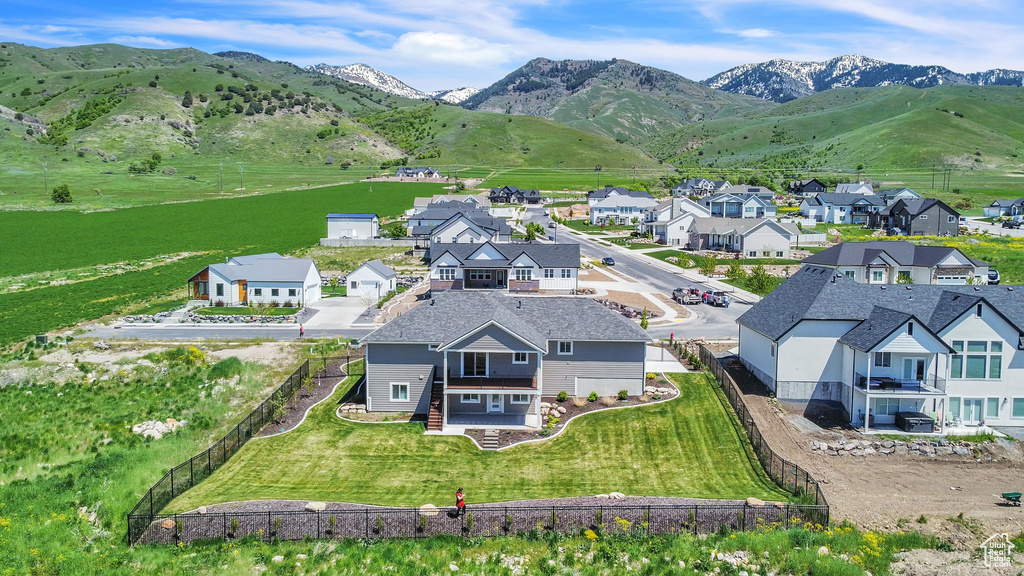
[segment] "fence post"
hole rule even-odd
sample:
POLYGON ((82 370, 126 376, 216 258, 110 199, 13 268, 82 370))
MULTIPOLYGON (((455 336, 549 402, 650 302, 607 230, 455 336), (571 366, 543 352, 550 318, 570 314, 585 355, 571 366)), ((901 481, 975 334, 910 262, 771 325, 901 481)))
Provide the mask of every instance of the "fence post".
POLYGON ((148 491, 149 499, 149 507, 150 511, 149 513, 150 519, 150 523, 153 519, 152 516, 154 515, 153 508, 153 493, 152 488, 148 491))
POLYGON ((321 539, 321 512, 318 510, 316 511, 317 515, 317 539, 321 539))
POLYGON ((365 512, 365 539, 369 539, 369 509, 367 509, 363 512, 365 512))
POLYGON ((194 487, 195 485, 194 472, 194 458, 190 458, 189 462, 190 466, 190 487, 194 487))
POLYGON ((172 468, 170 472, 170 491, 171 497, 173 500, 174 494, 174 472, 175 468, 172 468))
POLYGON ((222 519, 222 538, 226 540, 227 540, 227 522, 226 518, 227 514, 226 513, 222 513, 221 515, 222 519))

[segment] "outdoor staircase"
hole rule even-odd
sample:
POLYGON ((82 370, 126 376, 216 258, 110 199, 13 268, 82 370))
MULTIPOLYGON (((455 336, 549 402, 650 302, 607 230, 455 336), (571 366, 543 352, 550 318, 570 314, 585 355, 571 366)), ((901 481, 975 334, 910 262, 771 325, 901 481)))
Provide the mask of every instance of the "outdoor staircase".
POLYGON ((427 431, 441 431, 443 428, 443 410, 444 396, 443 391, 444 385, 444 381, 434 380, 431 387, 431 392, 428 412, 427 431))
POLYGON ((499 431, 496 429, 486 429, 484 432, 484 437, 482 443, 482 448, 485 450, 497 450, 499 445, 499 431))

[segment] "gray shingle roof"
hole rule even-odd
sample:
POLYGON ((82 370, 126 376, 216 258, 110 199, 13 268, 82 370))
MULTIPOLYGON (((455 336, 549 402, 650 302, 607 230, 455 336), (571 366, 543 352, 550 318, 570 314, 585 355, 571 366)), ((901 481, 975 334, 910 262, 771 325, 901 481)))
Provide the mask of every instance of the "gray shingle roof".
POLYGON ((1024 335, 1024 286, 967 285, 877 285, 857 283, 832 269, 816 266, 804 266, 790 278, 740 317, 738 323, 775 341, 803 320, 867 320, 877 306, 897 312, 916 316, 930 330, 936 333, 983 299, 1024 335))
MULTIPOLYGON (((874 260, 883 252, 891 257, 898 265, 930 267, 934 266, 955 252, 960 252, 957 248, 941 246, 920 246, 907 241, 866 241, 864 242, 844 242, 806 258, 802 263, 834 267, 839 266, 865 266, 874 260)), ((976 265, 988 266, 985 262, 969 259, 976 265)))
POLYGON ((769 219, 743 218, 709 217, 704 218, 696 218, 690 228, 690 232, 701 234, 708 234, 713 233, 718 234, 731 232, 743 234, 767 221, 786 230, 790 235, 799 234, 799 230, 792 224, 780 224, 769 219))
POLYGON ((504 259, 476 261, 472 261, 474 266, 480 267, 497 268, 507 267, 510 263, 524 253, 541 267, 546 268, 580 268, 580 244, 502 243, 487 243, 483 244, 473 244, 469 243, 455 244, 435 244, 431 249, 432 262, 440 259, 443 254, 450 253, 463 263, 467 262, 470 256, 484 246, 488 245, 504 256, 504 259))
POLYGON ((590 299, 575 297, 530 297, 520 298, 492 292, 451 291, 437 294, 431 303, 425 303, 405 313, 362 339, 364 343, 384 342, 395 343, 406 342, 448 344, 491 322, 499 324, 536 347, 546 350, 548 340, 605 341, 624 341, 639 342, 651 340, 646 332, 633 322, 590 299))
POLYGON ((891 214, 899 211, 901 207, 905 207, 908 214, 915 216, 924 212, 937 205, 944 208, 948 211, 958 215, 959 213, 954 210, 940 200, 932 198, 915 198, 913 199, 901 199, 889 206, 886 213, 891 214))
POLYGON ((820 193, 815 196, 821 204, 830 204, 836 206, 849 206, 862 201, 868 204, 876 206, 883 206, 886 204, 877 195, 871 194, 843 193, 820 193))
POLYGON ((371 220, 378 217, 378 215, 374 213, 329 213, 327 216, 328 219, 336 219, 341 218, 357 220, 371 220))
POLYGON ((315 265, 312 259, 287 258, 275 253, 237 257, 233 259, 238 264, 230 264, 226 263, 209 265, 209 269, 229 280, 297 282, 303 282, 315 265))
POLYGON ((397 277, 396 272, 379 260, 372 260, 361 265, 357 270, 364 267, 373 271, 385 279, 395 277, 397 277))
POLYGON ((588 192, 588 198, 595 199, 607 198, 613 191, 618 195, 636 198, 644 198, 653 199, 653 196, 649 192, 631 190, 621 187, 605 187, 607 188, 598 189, 588 192))

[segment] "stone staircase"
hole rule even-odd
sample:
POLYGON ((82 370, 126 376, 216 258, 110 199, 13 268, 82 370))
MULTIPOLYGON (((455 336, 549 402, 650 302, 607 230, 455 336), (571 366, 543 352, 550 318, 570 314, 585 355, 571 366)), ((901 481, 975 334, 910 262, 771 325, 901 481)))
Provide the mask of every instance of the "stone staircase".
POLYGON ((486 429, 484 432, 484 437, 482 443, 482 448, 485 450, 497 450, 499 446, 499 431, 496 429, 486 429))

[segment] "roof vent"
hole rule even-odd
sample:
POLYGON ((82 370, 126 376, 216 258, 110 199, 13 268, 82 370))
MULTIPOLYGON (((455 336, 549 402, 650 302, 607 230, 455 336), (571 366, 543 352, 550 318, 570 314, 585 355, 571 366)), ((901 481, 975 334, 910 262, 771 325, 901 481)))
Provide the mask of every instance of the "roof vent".
POLYGON ((430 305, 433 306, 435 305, 435 299, 432 298, 430 302, 430 305))
POLYGON ((522 302, 523 301, 519 300, 517 305, 517 309, 522 309, 522 302))
POLYGON ((1007 286, 1007 290, 1011 292, 1015 289, 1011 286, 1007 286))
POLYGON ((880 289, 884 291, 885 290, 888 288, 884 285, 883 285, 879 287, 881 288, 880 289))
POLYGON ((980 286, 976 286, 974 287, 975 291, 980 291, 980 286))

